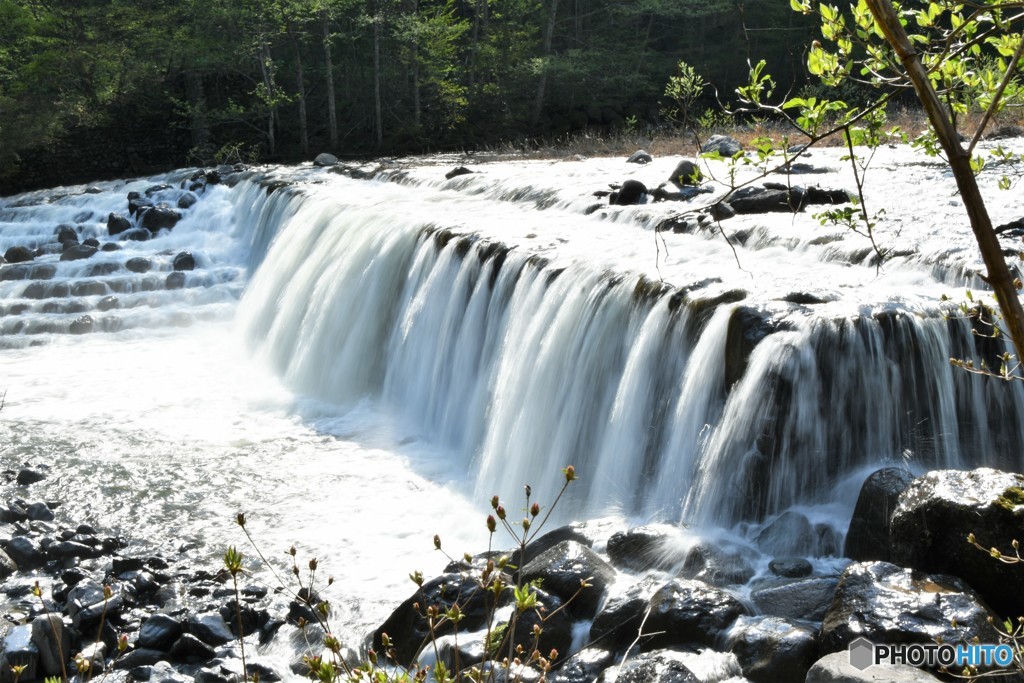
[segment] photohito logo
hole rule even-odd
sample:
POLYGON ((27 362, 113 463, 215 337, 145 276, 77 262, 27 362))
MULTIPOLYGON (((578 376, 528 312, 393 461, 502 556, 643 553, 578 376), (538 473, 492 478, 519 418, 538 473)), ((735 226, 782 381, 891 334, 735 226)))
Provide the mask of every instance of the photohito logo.
POLYGON ((994 645, 988 644, 966 645, 908 643, 902 644, 875 644, 865 638, 858 638, 849 644, 849 660, 851 665, 858 670, 863 670, 875 664, 903 664, 926 668, 975 666, 980 668, 1009 667, 1013 661, 1013 649, 1007 644, 994 645))

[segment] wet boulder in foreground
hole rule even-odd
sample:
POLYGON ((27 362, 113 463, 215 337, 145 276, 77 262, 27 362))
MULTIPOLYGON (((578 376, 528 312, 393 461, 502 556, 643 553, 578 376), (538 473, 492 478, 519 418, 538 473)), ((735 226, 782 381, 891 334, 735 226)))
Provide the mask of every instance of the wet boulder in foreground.
POLYGON ((639 181, 631 179, 624 182, 621 188, 617 191, 613 192, 609 195, 610 203, 614 205, 627 206, 643 203, 645 197, 648 191, 646 186, 639 181))
POLYGON ((678 186, 698 185, 704 176, 699 166, 693 160, 684 159, 678 163, 676 167, 668 179, 668 181, 678 186))
POLYGON ((117 235, 130 230, 133 228, 132 222, 126 217, 120 214, 115 213, 111 213, 108 215, 107 224, 108 234, 112 236, 117 235))
POLYGON ((907 664, 891 665, 874 665, 862 670, 855 667, 850 663, 849 653, 845 651, 828 654, 815 662, 806 675, 805 683, 935 683, 941 680, 927 671, 907 664))
POLYGON ((21 263, 31 261, 36 257, 33 251, 23 246, 15 246, 7 249, 4 255, 4 259, 7 263, 12 264, 21 263))
POLYGON ((954 574, 963 579, 992 605, 1012 616, 1024 614, 1024 572, 1019 564, 1004 564, 968 542, 971 533, 984 548, 996 548, 1012 556, 1011 542, 1015 540, 1024 541, 1024 475, 983 468, 971 471, 945 470, 931 472, 913 481, 900 497, 898 506, 892 516, 890 527, 893 562, 924 571, 954 574))
POLYGON ((751 617, 741 616, 725 635, 725 648, 737 657, 745 678, 755 683, 773 683, 777 681, 802 681, 817 657, 817 631, 806 622, 769 616, 759 616, 751 617))
POLYGON ((875 643, 931 643, 938 639, 951 643, 969 642, 998 643, 997 633, 988 622, 990 614, 976 593, 962 580, 954 576, 923 573, 884 562, 851 564, 842 574, 833 602, 824 618, 820 636, 822 653, 842 651, 857 638, 863 637, 875 643))

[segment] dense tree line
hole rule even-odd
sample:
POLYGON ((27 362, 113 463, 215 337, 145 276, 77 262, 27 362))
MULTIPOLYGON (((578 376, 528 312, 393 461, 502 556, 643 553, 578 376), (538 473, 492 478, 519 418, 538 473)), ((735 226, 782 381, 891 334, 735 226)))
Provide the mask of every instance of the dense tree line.
MULTIPOLYGON (((778 78, 799 80, 814 25, 781 2, 745 2, 735 0, 140 0, 0 0, 0 177, 12 178, 33 154, 99 130, 114 145, 151 133, 167 142, 152 163, 169 165, 207 161, 225 147, 270 160, 300 158, 322 149, 345 155, 459 149, 500 141, 551 136, 585 129, 657 124, 663 89, 679 60, 687 61, 726 98, 747 75, 747 57, 766 58, 778 78)), ((132 154, 145 154, 145 140, 132 147, 132 154)))

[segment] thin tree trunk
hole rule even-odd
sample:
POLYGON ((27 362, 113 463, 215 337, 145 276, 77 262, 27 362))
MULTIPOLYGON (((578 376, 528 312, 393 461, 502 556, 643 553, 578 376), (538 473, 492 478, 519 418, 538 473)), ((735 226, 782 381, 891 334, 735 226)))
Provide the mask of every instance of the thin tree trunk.
POLYGON ((304 84, 304 77, 300 42, 297 35, 293 30, 292 22, 288 20, 287 31, 294 50, 296 67, 297 94, 299 111, 299 128, 300 146, 303 156, 309 155, 309 146, 307 112, 307 105, 304 84))
POLYGON ((190 70, 185 73, 186 89, 189 105, 189 120, 192 146, 200 150, 207 145, 210 138, 209 123, 207 115, 207 107, 202 75, 198 71, 190 70))
POLYGON ((277 117, 276 92, 274 81, 274 74, 269 47, 265 42, 261 42, 258 60, 263 81, 269 100, 269 106, 267 120, 267 134, 268 154, 273 156, 276 152, 276 121, 277 117))
MULTIPOLYGON (((420 74, 419 53, 419 36, 418 31, 413 35, 412 48, 412 66, 413 88, 414 118, 414 123, 417 129, 421 126, 421 114, 420 83, 419 78, 420 74)), ((411 16, 413 21, 418 25, 418 0, 411 0, 411 16)))
POLYGON ((326 91, 328 115, 328 124, 329 140, 332 151, 337 151, 338 145, 338 134, 336 104, 334 85, 334 77, 330 34, 329 17, 328 11, 324 8, 322 16, 323 41, 326 77, 326 91))
POLYGON ((546 86, 548 65, 547 61, 550 55, 553 41, 553 35, 559 0, 551 0, 550 10, 548 19, 545 30, 542 48, 542 54, 543 58, 542 67, 534 108, 532 120, 533 126, 539 122, 543 108, 543 104, 546 86))
POLYGON ((867 0, 867 4, 887 40, 901 60, 947 156, 970 221, 973 232, 987 270, 986 282, 992 287, 1002 313, 1006 328, 1012 340, 1018 361, 1024 360, 1024 312, 1012 274, 1007 264, 970 164, 970 154, 961 144, 956 130, 932 85, 927 73, 902 26, 890 0, 867 0))
POLYGON ((382 104, 381 91, 381 64, 380 55, 381 29, 381 17, 378 13, 374 18, 374 50, 373 54, 374 74, 375 130, 376 128, 376 142, 378 147, 382 147, 383 141, 382 104))

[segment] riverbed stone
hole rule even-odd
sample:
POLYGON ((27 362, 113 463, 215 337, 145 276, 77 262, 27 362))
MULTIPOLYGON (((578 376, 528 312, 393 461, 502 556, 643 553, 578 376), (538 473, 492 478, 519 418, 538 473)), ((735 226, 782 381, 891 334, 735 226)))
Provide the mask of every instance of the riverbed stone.
POLYGON ((702 542, 693 546, 688 553, 679 574, 682 578, 698 580, 719 587, 746 584, 756 573, 746 556, 753 553, 750 550, 733 545, 702 542))
POLYGON ((646 185, 637 180, 631 179, 625 181, 617 192, 613 192, 610 196, 610 203, 616 205, 624 206, 641 204, 648 191, 646 185))
POLYGON ((145 273, 152 269, 152 262, 149 258, 141 257, 135 257, 128 259, 125 263, 125 267, 130 271, 136 273, 145 273))
POLYGON ((181 622, 177 619, 168 615, 158 613, 150 616, 142 623, 137 642, 138 648, 151 649, 167 652, 182 634, 183 630, 181 622))
POLYGON ((661 647, 676 647, 682 645, 699 644, 714 647, 720 634, 732 625, 739 616, 748 614, 747 608, 732 594, 698 581, 682 579, 674 579, 661 587, 650 599, 650 611, 644 630, 655 634, 645 649, 661 647))
POLYGON ((16 479, 17 484, 21 486, 26 486, 41 481, 46 478, 46 474, 41 470, 27 467, 19 470, 16 479))
POLYGON ((131 220, 123 215, 111 212, 108 216, 107 223, 108 234, 112 236, 120 234, 132 229, 133 226, 131 220))
POLYGON ((62 671, 62 663, 69 658, 71 651, 71 641, 70 634, 60 614, 46 614, 37 617, 31 622, 32 630, 32 641, 38 649, 40 657, 40 671, 45 676, 61 675, 62 671))
POLYGON ((182 216, 180 211, 164 206, 158 206, 160 205, 144 210, 140 215, 139 221, 141 226, 155 233, 162 229, 171 229, 181 220, 182 216))
POLYGON ((38 542, 25 536, 20 536, 11 539, 4 549, 6 553, 16 564, 22 570, 27 570, 41 567, 46 561, 46 557, 41 548, 38 542))
POLYGON ((205 614, 193 615, 189 618, 187 626, 189 631, 205 643, 214 646, 225 645, 236 638, 219 612, 210 612, 205 614))
POLYGON ((633 528, 613 534, 607 542, 607 553, 612 564, 617 567, 637 571, 646 571, 652 569, 668 570, 680 565, 685 558, 682 543, 682 533, 678 527, 665 524, 653 524, 633 528))
POLYGON ((338 163, 339 159, 334 155, 326 152, 322 152, 316 156, 313 162, 314 165, 320 167, 332 166, 338 163))
POLYGON ((759 548, 766 553, 777 556, 788 556, 814 554, 817 549, 816 534, 812 525, 804 514, 790 510, 780 515, 767 525, 758 533, 756 541, 759 548))
POLYGON ((174 643, 171 647, 169 653, 172 661, 182 662, 195 664, 208 661, 214 657, 215 653, 213 648, 194 635, 189 633, 183 633, 174 643))
POLYGON ((548 676, 548 682, 553 683, 592 683, 600 679, 603 672, 615 662, 615 654, 610 650, 594 646, 588 646, 577 652, 562 662, 555 671, 548 676))
POLYGON ((861 671, 852 665, 847 650, 826 655, 815 662, 807 673, 804 683, 937 683, 942 680, 922 669, 908 665, 873 665, 861 671))
POLYGON ((186 280, 185 275, 183 271, 173 271, 166 276, 164 284, 167 290, 175 290, 184 288, 186 280))
POLYGON ((194 257, 190 251, 181 251, 173 258, 173 271, 190 271, 194 270, 196 265, 194 257))
POLYGON ((701 152, 705 154, 716 152, 724 158, 731 158, 742 152, 742 145, 734 138, 727 135, 717 134, 712 136, 701 146, 701 152))
POLYGON ((724 648, 736 655, 745 677, 755 683, 773 683, 777 681, 802 681, 818 656, 817 628, 811 623, 770 616, 740 616, 725 635, 724 648))
POLYGON ((817 577, 766 586, 752 592, 751 600, 759 611, 764 614, 794 619, 801 619, 813 621, 821 621, 832 602, 839 577, 817 577))
POLYGON ((703 178, 703 174, 700 168, 694 161, 687 159, 683 159, 677 165, 668 179, 668 181, 678 186, 694 185, 698 185, 703 178))
POLYGON ((983 468, 970 471, 943 470, 931 472, 914 480, 901 495, 891 520, 892 559, 894 563, 928 572, 953 574, 962 578, 987 601, 1012 616, 1024 615, 1024 573, 1019 565, 1004 564, 967 542, 968 536, 972 534, 984 549, 994 547, 1009 555, 1014 554, 1010 544, 1015 539, 1024 542, 1024 475, 983 468))
POLYGON ((12 666, 25 666, 19 680, 31 681, 39 677, 40 652, 38 648, 32 639, 32 624, 21 624, 9 629, 3 639, 3 649, 0 655, 0 681, 6 683, 12 680, 12 666))
POLYGON ((810 561, 802 557, 782 557, 774 559, 769 562, 769 571, 776 576, 787 578, 803 578, 809 576, 813 573, 813 567, 810 561))
POLYGON ((653 157, 645 150, 642 149, 635 152, 627 158, 626 163, 642 164, 647 164, 653 162, 653 157))
POLYGON ((875 643, 949 642, 953 643, 978 641, 984 643, 998 643, 997 634, 988 620, 991 615, 976 593, 961 579, 947 575, 927 574, 883 562, 853 563, 843 572, 832 603, 823 620, 820 637, 822 652, 834 652, 844 649, 855 639, 863 637, 875 643))

